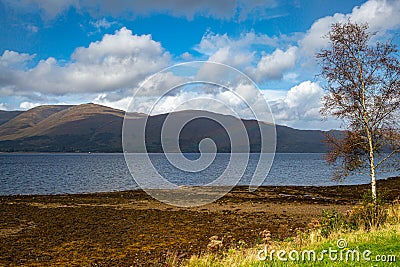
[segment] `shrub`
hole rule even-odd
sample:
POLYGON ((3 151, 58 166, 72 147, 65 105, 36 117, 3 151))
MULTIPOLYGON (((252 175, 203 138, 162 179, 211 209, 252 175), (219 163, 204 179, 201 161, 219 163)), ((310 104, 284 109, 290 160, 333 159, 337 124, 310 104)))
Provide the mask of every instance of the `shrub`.
POLYGON ((398 209, 399 205, 394 204, 389 206, 385 201, 383 195, 378 195, 377 199, 374 201, 371 194, 365 194, 361 203, 345 214, 342 214, 335 210, 323 210, 319 219, 314 219, 309 226, 311 229, 318 230, 321 236, 326 238, 331 234, 335 232, 346 232, 359 229, 369 230, 373 228, 377 228, 387 222, 388 218, 388 213, 390 212, 391 220, 396 220, 396 218, 400 218, 400 212, 398 209))
POLYGON ((348 215, 350 223, 356 227, 361 228, 366 230, 370 230, 372 228, 377 228, 386 222, 388 214, 388 206, 384 199, 383 195, 378 195, 377 199, 374 201, 371 194, 369 193, 364 195, 362 200, 361 205, 355 207, 348 215))
POLYGON ((346 215, 342 215, 340 212, 333 210, 323 210, 321 216, 320 223, 321 235, 326 238, 332 233, 342 231, 352 230, 355 228, 352 224, 351 225, 347 219, 346 215))
POLYGON ((388 217, 387 219, 389 223, 395 224, 400 223, 400 198, 395 200, 394 200, 390 206, 389 206, 387 215, 388 217))

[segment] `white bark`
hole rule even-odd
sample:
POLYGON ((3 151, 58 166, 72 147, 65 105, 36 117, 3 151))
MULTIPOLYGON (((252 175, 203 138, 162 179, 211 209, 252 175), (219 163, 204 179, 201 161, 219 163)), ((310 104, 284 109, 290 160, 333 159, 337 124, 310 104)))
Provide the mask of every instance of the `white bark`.
POLYGON ((376 175, 375 168, 376 170, 374 155, 374 147, 372 135, 372 130, 370 127, 370 123, 369 119, 366 104, 365 93, 365 85, 363 75, 362 67, 359 60, 357 58, 357 64, 358 66, 361 83, 362 95, 361 93, 363 112, 363 117, 365 129, 366 130, 369 147, 369 161, 370 165, 371 187, 371 192, 374 203, 376 202, 377 195, 376 188, 376 175))
POLYGON ((371 183, 371 190, 373 201, 375 202, 377 197, 376 186, 376 175, 375 171, 376 165, 375 167, 374 151, 373 147, 372 138, 370 135, 369 131, 368 130, 369 152, 370 169, 371 183))

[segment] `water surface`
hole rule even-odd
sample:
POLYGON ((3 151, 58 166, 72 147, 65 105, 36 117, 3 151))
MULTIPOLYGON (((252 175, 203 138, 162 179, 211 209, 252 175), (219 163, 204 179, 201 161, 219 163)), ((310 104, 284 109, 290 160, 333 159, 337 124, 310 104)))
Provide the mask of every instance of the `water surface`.
MULTIPOLYGON (((0 154, 0 195, 33 194, 87 193, 92 192, 106 192, 138 189, 137 185, 131 176, 125 162, 123 154, 74 154, 0 154)), ((262 185, 328 185, 369 183, 369 175, 355 175, 340 183, 331 179, 333 170, 322 158, 322 154, 315 153, 287 154, 276 154, 270 173, 262 185)), ((214 162, 204 171, 197 173, 184 172, 172 166, 162 154, 151 154, 151 159, 154 165, 164 177, 168 177, 171 182, 181 185, 202 185, 210 182, 221 174, 229 161, 229 154, 218 154, 214 162)), ((251 154, 247 170, 238 184, 242 185, 248 185, 257 162, 257 154, 251 154)), ((379 174, 379 178, 394 177, 394 173, 379 174)), ((188 159, 195 159, 198 155, 192 154, 187 154, 188 159)))

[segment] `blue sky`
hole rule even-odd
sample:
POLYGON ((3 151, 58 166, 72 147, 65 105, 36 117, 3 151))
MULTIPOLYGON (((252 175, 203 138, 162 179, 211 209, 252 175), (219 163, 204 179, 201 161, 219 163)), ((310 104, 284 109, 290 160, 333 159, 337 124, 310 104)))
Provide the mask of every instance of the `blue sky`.
MULTIPOLYGON (((235 67, 253 79, 266 97, 274 114, 276 122, 298 128, 327 129, 339 127, 339 123, 333 120, 322 122, 318 112, 323 91, 319 80, 315 76, 319 71, 313 55, 328 44, 321 36, 327 32, 332 23, 349 19, 358 22, 368 22, 372 31, 379 31, 378 38, 393 38, 398 44, 398 30, 400 26, 400 1, 371 0, 367 1, 288 0, 224 1, 161 0, 141 1, 47 0, 0 0, 0 109, 25 109, 44 104, 75 104, 93 102, 126 110, 133 91, 149 76, 173 64, 196 60, 215 61, 235 67)), ((159 112, 173 111, 172 106, 159 112)))

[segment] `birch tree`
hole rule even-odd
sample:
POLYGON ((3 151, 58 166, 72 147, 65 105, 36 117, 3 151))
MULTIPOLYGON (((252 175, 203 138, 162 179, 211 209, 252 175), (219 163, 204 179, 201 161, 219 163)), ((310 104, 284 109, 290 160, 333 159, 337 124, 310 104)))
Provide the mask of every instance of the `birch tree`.
POLYGON ((377 169, 391 163, 391 167, 399 168, 400 136, 399 130, 400 110, 400 64, 397 46, 390 40, 382 42, 375 41, 376 34, 368 31, 369 27, 367 23, 359 24, 348 21, 344 23, 337 23, 332 25, 330 31, 326 37, 329 41, 329 47, 320 51, 316 56, 321 68, 320 76, 326 80, 324 87, 326 93, 323 99, 323 106, 320 112, 325 116, 333 116, 342 120, 345 130, 342 136, 328 135, 327 141, 330 149, 326 156, 328 162, 340 166, 335 173, 335 179, 343 179, 355 171, 368 170, 371 178, 371 191, 374 201, 377 195, 376 182, 377 169))

